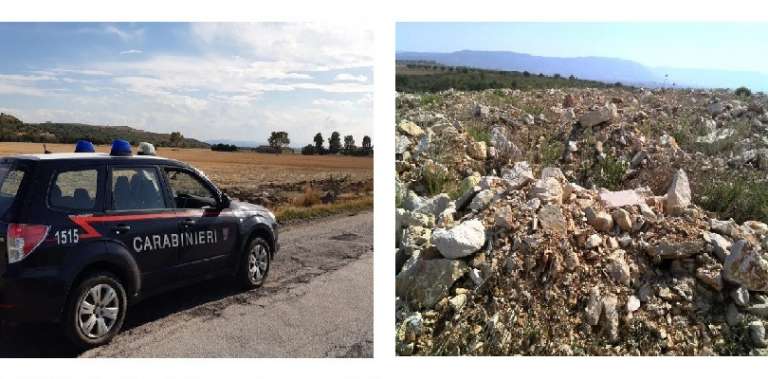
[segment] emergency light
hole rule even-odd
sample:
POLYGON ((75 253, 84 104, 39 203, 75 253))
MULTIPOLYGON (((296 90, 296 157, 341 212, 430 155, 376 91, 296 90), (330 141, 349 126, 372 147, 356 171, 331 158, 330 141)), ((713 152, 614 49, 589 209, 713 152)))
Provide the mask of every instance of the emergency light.
POLYGON ((75 153, 91 153, 95 152, 95 150, 94 146, 90 141, 86 140, 78 140, 75 147, 75 153))
POLYGON ((137 150, 137 155, 147 155, 152 156, 156 155, 156 151, 154 146, 150 143, 146 142, 141 142, 138 147, 137 150))
POLYGON ((129 142, 119 139, 115 139, 112 144, 110 155, 115 156, 128 156, 132 155, 131 146, 129 142))

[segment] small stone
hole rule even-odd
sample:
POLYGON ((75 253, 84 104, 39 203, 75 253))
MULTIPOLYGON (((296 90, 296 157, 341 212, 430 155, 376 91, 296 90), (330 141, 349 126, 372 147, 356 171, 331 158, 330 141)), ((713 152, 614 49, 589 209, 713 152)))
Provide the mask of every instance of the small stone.
POLYGON ((608 258, 608 263, 606 267, 608 273, 614 281, 625 286, 630 285, 631 277, 630 268, 625 258, 625 252, 622 250, 615 250, 608 258))
POLYGON ((633 227, 633 223, 629 213, 625 210, 621 208, 617 208, 613 210, 612 215, 615 223, 619 226, 622 231, 628 232, 632 231, 633 227))
POLYGON ((549 177, 549 178, 537 180, 531 190, 531 197, 538 198, 545 203, 561 203, 563 198, 563 191, 561 183, 556 178, 549 177))
POLYGON ((587 240, 584 246, 588 249, 592 249, 597 247, 601 245, 602 243, 602 238, 597 234, 592 234, 587 240))
POLYGON ((618 335, 619 317, 617 307, 618 300, 616 296, 611 294, 605 297, 602 302, 603 308, 605 315, 605 328, 607 332, 609 341, 612 342, 616 342, 618 339, 618 335))
POLYGON ((450 299, 449 302, 451 306, 454 310, 458 312, 459 311, 463 308, 466 303, 467 299, 467 295, 465 294, 458 294, 458 295, 450 299))
POLYGON ((613 219, 611 215, 604 211, 595 211, 592 207, 588 207, 585 211, 588 223, 592 226, 598 231, 603 232, 610 232, 613 228, 613 219))
POLYGON ((478 192, 472 200, 469 206, 469 208, 475 211, 479 211, 486 208, 490 204, 493 199, 495 195, 494 191, 490 190, 483 190, 478 192))
POLYGON ((496 211, 495 216, 495 225, 502 228, 509 229, 513 228, 515 224, 514 219, 514 214, 510 206, 506 205, 496 211))
POLYGON ((635 296, 631 295, 628 299, 626 307, 628 313, 632 313, 636 311, 640 308, 641 304, 640 300, 635 296))
POLYGON ((485 141, 473 142, 467 145, 467 154, 472 158, 478 160, 485 160, 487 156, 487 151, 486 144, 485 141))
POLYGON ((723 288, 723 281, 722 276, 720 270, 710 270, 703 267, 699 267, 696 272, 696 277, 705 284, 717 291, 721 291, 723 288))
POLYGON ((584 114, 579 118, 579 122, 581 126, 586 127, 590 127, 606 122, 612 121, 618 117, 618 113, 616 105, 612 103, 610 103, 596 110, 590 111, 584 114))
POLYGON ((516 162, 512 167, 507 166, 503 168, 501 178, 508 182, 510 187, 515 190, 521 188, 530 182, 534 180, 533 172, 529 164, 525 160, 520 162, 516 162))
POLYGON ((589 325, 596 326, 599 322, 602 311, 602 305, 600 301, 601 296, 599 288, 595 286, 590 291, 589 297, 585 311, 585 320, 589 325))
POLYGON ((406 134, 413 137, 421 137, 424 133, 423 129, 421 128, 413 122, 406 120, 402 120, 398 125, 398 130, 402 133, 406 134))
POLYGON ((730 295, 734 302, 736 304, 743 307, 749 305, 750 299, 749 292, 745 287, 740 287, 731 291, 730 295))

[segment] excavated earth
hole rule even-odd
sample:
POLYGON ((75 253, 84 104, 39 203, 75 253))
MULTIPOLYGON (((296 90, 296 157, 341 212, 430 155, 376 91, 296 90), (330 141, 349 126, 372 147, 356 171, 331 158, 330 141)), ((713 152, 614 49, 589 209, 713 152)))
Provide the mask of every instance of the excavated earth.
POLYGON ((724 210, 713 211, 713 188, 736 179, 764 182, 768 165, 768 99, 762 94, 741 97, 730 91, 621 88, 604 89, 447 91, 435 94, 398 94, 396 129, 397 210, 396 229, 396 347, 398 355, 768 355, 768 220, 727 217, 724 210))

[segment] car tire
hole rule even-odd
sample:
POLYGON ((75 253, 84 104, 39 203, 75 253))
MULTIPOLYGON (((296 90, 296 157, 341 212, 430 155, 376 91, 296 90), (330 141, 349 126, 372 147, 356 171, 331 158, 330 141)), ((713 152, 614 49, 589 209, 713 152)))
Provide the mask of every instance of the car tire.
POLYGON ((106 344, 120 332, 124 322, 127 308, 127 298, 125 290, 119 279, 111 273, 105 272, 98 272, 88 276, 75 285, 69 297, 63 323, 64 330, 73 343, 80 348, 87 349, 106 344))
POLYGON ((245 289, 251 289, 261 287, 267 278, 271 264, 272 253, 269 243, 261 237, 254 237, 248 244, 242 255, 242 259, 238 276, 238 281, 245 289))

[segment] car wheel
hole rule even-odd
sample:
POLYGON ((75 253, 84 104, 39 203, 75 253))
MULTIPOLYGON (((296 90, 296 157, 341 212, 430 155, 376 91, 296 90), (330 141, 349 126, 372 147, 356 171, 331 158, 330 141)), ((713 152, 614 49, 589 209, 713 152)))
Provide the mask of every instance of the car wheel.
POLYGON ((104 272, 89 275, 77 285, 69 298, 64 326, 66 333, 75 344, 82 348, 90 348, 108 343, 114 336, 118 334, 122 326, 126 315, 127 301, 126 293, 122 284, 114 275, 104 272))
POLYGON ((247 289, 256 288, 262 286, 268 275, 271 263, 271 255, 270 246, 262 237, 256 237, 248 244, 244 253, 239 276, 240 281, 247 289))

